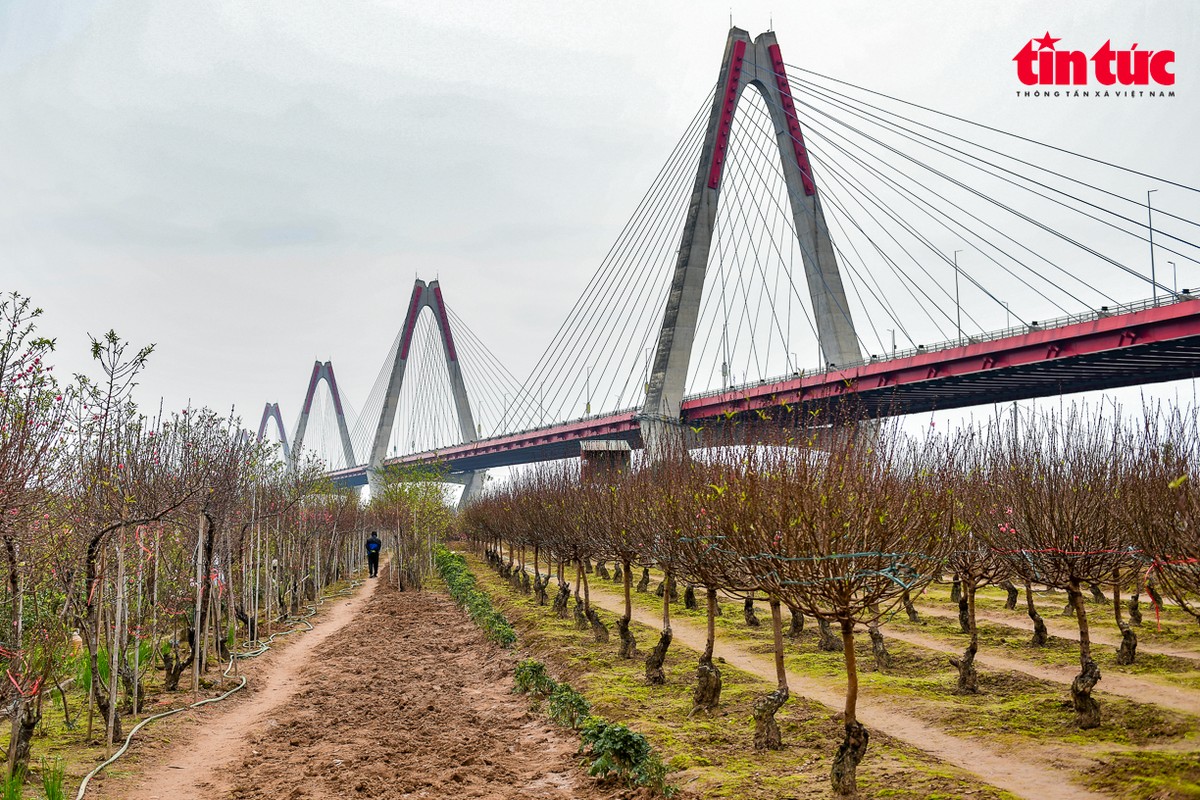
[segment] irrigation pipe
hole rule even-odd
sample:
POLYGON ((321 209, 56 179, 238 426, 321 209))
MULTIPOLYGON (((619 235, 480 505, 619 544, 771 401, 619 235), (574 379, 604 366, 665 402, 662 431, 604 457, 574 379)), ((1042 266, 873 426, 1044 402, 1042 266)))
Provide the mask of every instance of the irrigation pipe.
MULTIPOLYGON (((76 800, 83 800, 86 791, 91 780, 105 768, 115 762, 128 751, 136 732, 151 722, 209 704, 223 701, 244 688, 249 683, 243 674, 238 685, 217 697, 209 698, 178 708, 156 714, 144 719, 131 729, 122 746, 109 758, 90 771, 82 780, 76 795, 76 800)), ((278 637, 302 630, 311 631, 314 627, 307 621, 316 614, 316 607, 323 604, 328 597, 321 596, 314 605, 308 605, 308 613, 296 619, 297 626, 285 631, 276 632, 266 639, 258 641, 258 649, 244 653, 237 653, 231 656, 229 663, 223 675, 228 678, 237 660, 256 657, 268 651, 272 642, 278 637), (305 628, 301 629, 298 624, 304 624, 305 628)), ((330 595, 329 597, 344 596, 362 585, 362 581, 354 581, 349 588, 330 595)))

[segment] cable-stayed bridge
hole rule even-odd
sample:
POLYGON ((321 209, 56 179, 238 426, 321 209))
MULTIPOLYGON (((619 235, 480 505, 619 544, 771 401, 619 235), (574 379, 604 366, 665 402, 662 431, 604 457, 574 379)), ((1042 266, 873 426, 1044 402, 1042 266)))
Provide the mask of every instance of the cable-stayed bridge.
POLYGON ((716 82, 552 340, 524 378, 515 377, 446 303, 439 283, 416 282, 398 333, 360 412, 339 392, 330 362, 315 364, 299 417, 289 438, 277 404, 267 404, 258 435, 272 427, 289 446, 285 458, 307 449, 324 456, 336 481, 358 486, 384 464, 444 463, 472 495, 487 468, 575 456, 584 440, 615 439, 656 452, 687 439, 687 431, 733 420, 770 421, 836 402, 869 416, 919 412, 1188 378, 1200 373, 1200 305, 1180 282, 1198 277, 1200 193, 1183 179, 1163 178, 856 86, 786 63, 772 31, 754 38, 732 29, 716 82))

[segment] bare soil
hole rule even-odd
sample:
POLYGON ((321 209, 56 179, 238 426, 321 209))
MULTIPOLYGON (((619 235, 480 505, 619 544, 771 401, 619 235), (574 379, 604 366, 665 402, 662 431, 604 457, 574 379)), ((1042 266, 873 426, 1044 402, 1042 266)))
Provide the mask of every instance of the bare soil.
POLYGON ((203 725, 174 737, 170 747, 131 780, 108 780, 99 797, 129 800, 182 800, 187 797, 229 800, 332 800, 336 798, 598 798, 612 796, 578 767, 577 738, 529 711, 527 699, 511 693, 512 656, 487 643, 478 630, 443 592, 398 592, 386 578, 387 570, 358 596, 330 613, 326 621, 281 655, 264 681, 271 687, 202 721, 203 725))

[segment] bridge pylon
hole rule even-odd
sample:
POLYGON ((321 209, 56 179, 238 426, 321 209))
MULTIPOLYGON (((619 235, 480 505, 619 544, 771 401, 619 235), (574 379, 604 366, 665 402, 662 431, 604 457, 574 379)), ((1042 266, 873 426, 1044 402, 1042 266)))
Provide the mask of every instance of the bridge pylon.
POLYGON ((353 467, 358 463, 354 455, 351 439, 333 369, 332 362, 321 362, 319 360, 315 362, 292 444, 292 451, 298 459, 301 454, 312 405, 318 383, 323 380, 326 382, 334 403, 336 420, 343 450, 346 467, 353 467))
POLYGON ((284 425, 278 403, 266 402, 257 432, 256 441, 260 443, 264 439, 269 420, 274 420, 281 443, 285 463, 290 466, 292 457, 284 425))
MULTIPOLYGON (((471 409, 461 368, 439 282, 435 280, 427 284, 418 278, 414 285, 395 358, 393 362, 379 420, 367 462, 368 481, 374 491, 386 457, 386 450, 398 409, 399 396, 403 384, 410 349, 418 318, 425 308, 430 310, 438 327, 463 444, 477 440, 477 431, 471 409)), ((450 479, 465 484, 460 500, 460 507, 470 503, 481 492, 485 476, 484 471, 463 473, 450 479)))
POLYGON ((826 364, 843 364, 861 360, 861 352, 839 270, 775 34, 769 31, 753 39, 744 29, 730 29, 683 232, 645 398, 639 418, 645 448, 651 459, 660 459, 684 446, 681 408, 700 308, 710 250, 716 224, 723 170, 728 153, 734 115, 742 93, 750 86, 761 92, 772 117, 780 159, 814 313, 820 349, 826 364))

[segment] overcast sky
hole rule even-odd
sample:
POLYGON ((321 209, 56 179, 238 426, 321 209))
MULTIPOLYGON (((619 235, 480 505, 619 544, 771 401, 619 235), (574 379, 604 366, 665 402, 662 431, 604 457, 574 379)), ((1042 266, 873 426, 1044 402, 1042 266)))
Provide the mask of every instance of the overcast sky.
POLYGON ((367 393, 401 322, 414 277, 440 278, 449 301, 518 376, 525 373, 574 302, 715 80, 730 19, 755 35, 773 24, 787 61, 1195 186, 1200 184, 1197 4, 1192 1, 848 0, 841 2, 572 2, 308 2, 301 0, 0 0, 0 284, 33 297, 46 311, 41 330, 58 339, 60 371, 87 369, 87 336, 113 328, 134 343, 158 345, 138 396, 144 405, 235 407, 253 426, 265 400, 280 400, 290 426, 314 359, 333 359, 342 386, 352 400, 367 393), (1029 39, 1047 32, 1088 53, 1104 42, 1177 51, 1177 97, 1169 101, 1033 102, 1015 97, 1014 55, 1029 39))

